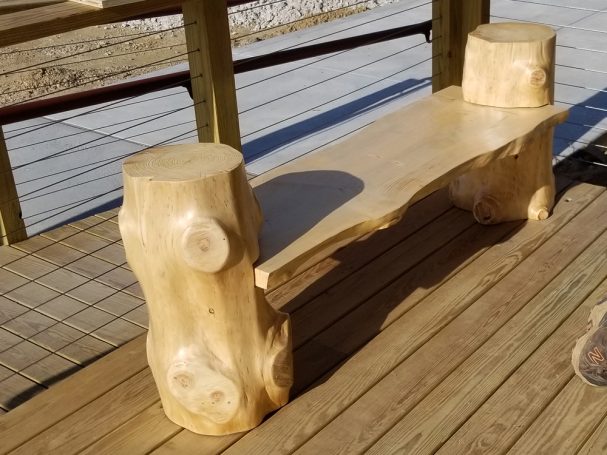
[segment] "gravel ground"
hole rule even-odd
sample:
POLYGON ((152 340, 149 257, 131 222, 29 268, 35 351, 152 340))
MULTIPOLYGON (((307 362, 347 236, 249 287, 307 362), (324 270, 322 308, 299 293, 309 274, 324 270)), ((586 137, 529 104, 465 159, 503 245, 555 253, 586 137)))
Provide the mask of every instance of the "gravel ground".
MULTIPOLYGON (((5 106, 13 104, 100 86, 186 61, 187 57, 181 15, 176 15, 87 28, 1 49, 0 105, 5 106)), ((372 0, 364 2, 357 0, 294 0, 282 1, 266 0, 231 8, 229 12, 233 45, 239 46, 360 12, 396 0, 372 0)))

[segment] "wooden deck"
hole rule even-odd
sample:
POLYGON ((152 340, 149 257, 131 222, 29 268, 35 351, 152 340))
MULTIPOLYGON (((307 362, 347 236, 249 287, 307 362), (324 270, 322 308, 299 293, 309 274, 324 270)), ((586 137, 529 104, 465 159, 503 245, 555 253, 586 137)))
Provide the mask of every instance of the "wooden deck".
MULTIPOLYGON (((574 340, 584 332, 589 310, 607 290, 607 178, 599 185, 558 178, 561 191, 553 216, 544 222, 517 222, 488 227, 475 224, 470 214, 451 207, 443 190, 412 206, 400 224, 357 241, 268 295, 270 303, 292 314, 296 376, 291 402, 250 433, 221 437, 199 436, 179 428, 164 417, 145 356, 144 334, 0 417, 0 451, 23 454, 48 453, 231 453, 238 454, 311 453, 464 453, 604 453, 607 449, 607 390, 585 386, 573 373, 569 359, 574 340)), ((106 351, 143 331, 146 319, 134 279, 125 264, 112 211, 1 250, 1 288, 3 308, 1 391, 11 378, 24 377, 40 388, 46 384, 27 368, 43 350, 48 353, 46 380, 50 384, 61 360, 77 365, 78 342, 105 343, 106 351), (77 310, 69 316, 47 312, 48 303, 67 298, 77 310), (51 330, 64 325, 83 334, 73 342, 63 335, 64 347, 54 349, 64 330, 51 330)))

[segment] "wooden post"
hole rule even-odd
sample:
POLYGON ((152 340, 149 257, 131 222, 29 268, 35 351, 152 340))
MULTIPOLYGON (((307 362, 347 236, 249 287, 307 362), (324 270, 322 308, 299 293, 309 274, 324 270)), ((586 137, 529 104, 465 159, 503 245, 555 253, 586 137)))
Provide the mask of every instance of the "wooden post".
POLYGON ((262 290, 254 286, 254 262, 259 256, 258 235, 262 221, 261 211, 245 175, 242 154, 227 146, 216 144, 194 144, 160 148, 140 153, 126 160, 123 168, 124 184, 124 203, 119 215, 119 223, 128 261, 142 287, 149 310, 149 329, 147 343, 148 360, 158 388, 165 413, 175 423, 197 433, 216 435, 245 431, 257 426, 268 412, 286 404, 292 381, 292 364, 290 322, 288 315, 276 311, 266 301, 262 290))
POLYGON ((436 92, 452 85, 461 86, 463 70, 465 49, 468 33, 474 30, 481 24, 488 23, 490 15, 490 0, 433 0, 432 15, 433 19, 432 30, 432 90, 436 92))
POLYGON ((27 239, 27 235, 23 219, 13 174, 2 129, 0 126, 0 225, 1 245, 6 245, 27 239))
POLYGON ((194 102, 199 141, 221 143, 229 145, 237 150, 241 150, 238 114, 227 9, 225 0, 187 0, 182 6, 190 68, 192 80, 192 93, 194 102))
MULTIPOLYGON (((512 23, 483 24, 470 34, 466 51, 466 58, 462 91, 464 100, 477 104, 507 108, 522 107, 537 107, 553 103, 554 79, 555 32, 550 28, 543 25, 512 23)), ((494 161, 482 168, 474 170, 454 180, 450 186, 450 196, 456 206, 472 210, 477 221, 484 224, 491 224, 520 219, 542 220, 547 218, 554 204, 555 186, 552 168, 552 149, 553 127, 548 127, 540 131, 524 135, 517 141, 510 144, 511 150, 508 157, 494 161)), ((491 134, 480 130, 478 134, 491 134)))

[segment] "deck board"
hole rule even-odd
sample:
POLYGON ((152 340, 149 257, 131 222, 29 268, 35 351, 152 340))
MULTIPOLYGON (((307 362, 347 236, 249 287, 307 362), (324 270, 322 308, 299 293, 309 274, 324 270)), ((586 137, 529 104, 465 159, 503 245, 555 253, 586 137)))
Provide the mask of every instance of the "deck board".
MULTIPOLYGON (((516 222, 487 227, 475 224, 470 214, 451 207, 444 192, 438 192, 412 208, 398 226, 364 237, 268 295, 272 306, 290 311, 294 327, 296 378, 292 401, 256 429, 247 433, 220 437, 200 436, 179 428, 163 416, 145 357, 145 337, 141 336, 0 417, 1 451, 15 449, 15 453, 78 453, 260 453, 358 453, 373 447, 381 454, 397 450, 410 441, 427 452, 456 453, 462 446, 482 454, 486 441, 496 441, 494 447, 536 451, 544 428, 559 434, 566 429, 575 436, 567 447, 597 447, 605 442, 604 412, 597 409, 579 418, 590 397, 600 404, 607 400, 606 392, 577 383, 568 362, 572 340, 583 332, 588 309, 606 288, 607 266, 607 193, 605 187, 559 179, 562 193, 552 216, 544 222, 516 222)), ((2 297, 28 309, 10 319, 5 339, 9 350, 23 343, 23 337, 13 333, 20 316, 34 311, 53 319, 54 326, 24 327, 35 332, 28 341, 47 355, 40 368, 25 361, 7 369, 9 376, 1 380, 27 394, 41 390, 60 364, 76 366, 75 349, 87 343, 119 344, 145 330, 145 309, 130 270, 96 257, 111 269, 113 287, 90 269, 76 271, 53 292, 53 278, 96 250, 69 238, 104 222, 104 229, 117 229, 114 211, 44 236, 52 243, 80 252, 62 266, 43 254, 35 257, 52 265, 47 275, 26 279, 2 297), (111 315, 112 320, 98 327, 70 326, 69 304, 85 304, 87 309, 111 315), (49 291, 30 305, 16 301, 43 294, 41 288, 49 291), (29 294, 19 287, 33 286, 29 294)), ((28 240, 25 246, 8 247, 5 272, 13 262, 50 245, 28 240)), ((119 246, 110 230, 101 237, 91 232, 96 247, 119 246)))

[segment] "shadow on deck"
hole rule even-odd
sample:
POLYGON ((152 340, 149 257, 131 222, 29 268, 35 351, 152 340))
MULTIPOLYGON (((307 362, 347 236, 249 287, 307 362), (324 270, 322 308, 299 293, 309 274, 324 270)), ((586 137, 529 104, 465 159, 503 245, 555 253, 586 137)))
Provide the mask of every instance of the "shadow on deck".
POLYGON ((26 310, 3 323, 3 349, 0 360, 9 372, 0 386, 20 376, 33 384, 2 403, 13 404, 61 378, 60 363, 67 362, 75 369, 130 339, 135 339, 0 418, 0 430, 4 450, 16 449, 16 453, 51 452, 124 453, 213 453, 224 450, 239 453, 370 453, 487 453, 511 448, 514 453, 565 452, 599 453, 607 438, 607 391, 586 386, 574 376, 569 360, 574 340, 583 333, 590 308, 607 292, 607 178, 595 170, 593 184, 568 179, 581 176, 567 163, 559 171, 560 198, 553 214, 546 222, 517 222, 488 227, 477 225, 469 214, 452 207, 443 190, 414 205, 398 225, 368 236, 342 250, 268 295, 271 304, 292 314, 296 379, 291 402, 249 433, 220 437, 203 437, 181 429, 164 418, 145 355, 145 311, 135 279, 125 265, 113 210, 1 250, 3 277, 3 312, 26 310))

